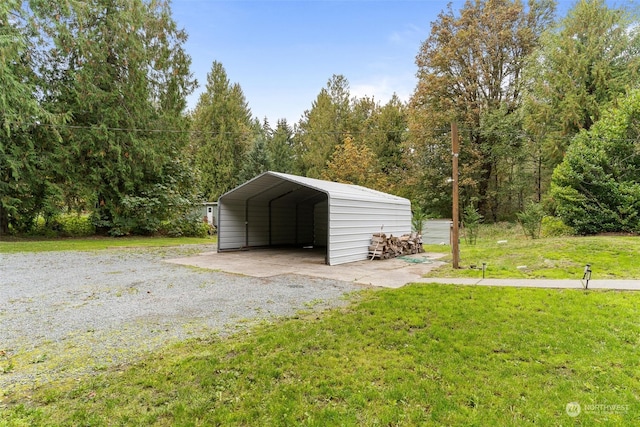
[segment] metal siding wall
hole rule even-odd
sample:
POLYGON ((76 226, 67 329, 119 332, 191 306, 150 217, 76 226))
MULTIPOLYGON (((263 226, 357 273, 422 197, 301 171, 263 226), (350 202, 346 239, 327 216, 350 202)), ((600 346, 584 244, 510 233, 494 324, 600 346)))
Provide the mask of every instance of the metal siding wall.
POLYGON ((313 244, 316 246, 327 246, 328 222, 328 203, 325 199, 325 201, 319 203, 314 206, 314 240, 313 244))
POLYGON ((271 213, 271 236, 272 244, 275 245, 291 244, 295 243, 295 229, 294 225, 296 220, 295 215, 295 207, 279 201, 272 202, 271 213))
POLYGON ((368 248, 373 233, 382 231, 388 235, 392 234, 396 236, 411 232, 411 212, 409 203, 404 204, 367 201, 356 201, 349 199, 337 199, 333 196, 330 200, 330 238, 328 256, 329 264, 333 265, 367 259, 368 255, 368 248))
POLYGON ((268 202, 264 201, 259 201, 249 200, 248 205, 248 233, 249 238, 248 242, 248 246, 265 246, 269 245, 269 221, 268 202))
POLYGON ((424 224, 422 233, 424 244, 442 244, 451 245, 451 233, 452 221, 448 219, 436 219, 434 220, 427 220, 424 224))
POLYGON ((245 210, 243 201, 231 200, 230 201, 219 204, 218 247, 219 250, 232 249, 237 249, 242 248, 245 244, 245 210))
POLYGON ((300 244, 309 245, 313 244, 314 234, 314 206, 311 204, 300 204, 295 208, 297 217, 296 225, 297 229, 296 236, 296 244, 300 244))

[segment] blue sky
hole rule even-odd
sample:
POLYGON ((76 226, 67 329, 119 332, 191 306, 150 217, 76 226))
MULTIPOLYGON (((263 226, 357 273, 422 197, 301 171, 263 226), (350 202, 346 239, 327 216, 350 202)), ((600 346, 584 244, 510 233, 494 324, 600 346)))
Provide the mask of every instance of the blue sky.
MULTIPOLYGON (((309 109, 320 91, 334 74, 343 74, 349 82, 351 95, 361 97, 367 95, 385 104, 395 92, 403 100, 408 100, 415 87, 417 68, 414 61, 421 44, 429 35, 431 23, 448 4, 450 0, 352 0, 348 1, 328 0, 172 0, 173 18, 190 36, 185 48, 192 58, 192 69, 201 87, 189 98, 189 108, 194 108, 200 93, 204 91, 207 75, 214 60, 222 63, 231 82, 240 84, 254 116, 260 119, 267 117, 273 127, 279 118, 286 118, 291 126, 298 122, 305 110, 309 109)), ((464 0, 452 0, 454 10, 460 10, 464 0)))

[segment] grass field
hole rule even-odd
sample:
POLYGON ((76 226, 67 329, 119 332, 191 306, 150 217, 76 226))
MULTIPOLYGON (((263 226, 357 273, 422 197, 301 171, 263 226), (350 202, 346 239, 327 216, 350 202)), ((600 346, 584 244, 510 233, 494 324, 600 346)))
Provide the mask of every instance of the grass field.
POLYGON ((582 279, 585 265, 590 264, 593 272, 592 279, 640 279, 640 263, 637 258, 640 253, 640 238, 636 236, 614 236, 562 237, 535 239, 526 239, 519 231, 517 227, 491 226, 482 227, 477 243, 473 245, 466 244, 463 239, 460 244, 460 269, 451 269, 450 246, 425 245, 426 252, 435 252, 448 253, 442 260, 447 261, 447 265, 430 273, 428 277, 467 277, 478 278, 482 276, 482 262, 486 263, 485 278, 529 278, 562 279, 582 279), (470 268, 474 264, 476 268, 470 268))
POLYGON ((53 251, 65 251, 69 250, 84 251, 109 249, 118 248, 132 248, 155 247, 173 246, 199 244, 215 244, 217 241, 217 236, 203 238, 194 238, 182 237, 178 238, 162 237, 120 237, 116 238, 108 237, 77 238, 61 239, 6 239, 0 240, 0 253, 34 252, 53 251))
MULTIPOLYGON (((187 341, 152 354, 132 366, 112 366, 99 376, 83 378, 73 384, 52 383, 24 391, 29 397, 0 396, 0 426, 117 425, 197 426, 204 425, 412 426, 417 425, 640 425, 640 378, 637 373, 640 338, 640 292, 500 288, 442 285, 411 285, 395 290, 367 290, 351 296, 352 303, 345 308, 321 312, 306 311, 294 317, 257 325, 237 335, 187 341)), ((488 262, 487 277, 527 277, 580 278, 585 263, 592 263, 593 278, 640 278, 640 267, 634 264, 640 245, 635 237, 579 237, 527 240, 512 231, 486 227, 475 246, 461 245, 462 269, 441 268, 434 276, 477 277, 480 272, 467 266, 488 262)), ((192 243, 185 239, 109 239, 89 241, 13 242, 23 250, 92 250, 114 246, 156 246, 192 243)), ((0 252, 15 251, 6 249, 12 242, 0 242, 0 252)), ((450 247, 433 246, 426 250, 446 252, 450 247)), ((194 243, 211 243, 212 239, 195 239, 194 243)))
POLYGON ((51 384, 33 391, 31 401, 13 402, 0 414, 0 425, 156 425, 160 426, 213 425, 307 425, 311 426, 440 425, 638 425, 640 421, 640 380, 637 374, 637 354, 640 341, 640 294, 628 292, 611 292, 470 287, 435 285, 413 285, 397 290, 366 291, 356 296, 351 306, 322 313, 303 313, 295 317, 261 325, 246 333, 223 339, 193 340, 166 349, 133 366, 114 368, 100 377, 87 379, 69 390, 51 384), (579 403, 582 412, 574 419, 567 414, 567 404, 579 403))

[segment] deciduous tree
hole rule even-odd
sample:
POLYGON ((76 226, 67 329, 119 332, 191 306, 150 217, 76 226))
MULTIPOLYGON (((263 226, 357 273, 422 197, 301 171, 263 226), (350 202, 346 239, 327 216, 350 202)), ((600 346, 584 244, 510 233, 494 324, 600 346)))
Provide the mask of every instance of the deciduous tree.
MULTIPOLYGON (((539 36, 552 18, 553 2, 546 0, 530 0, 525 4, 519 0, 468 0, 457 15, 450 6, 433 22, 430 36, 422 45, 416 59, 419 80, 411 102, 412 134, 421 140, 412 142, 413 148, 423 151, 424 156, 438 155, 435 164, 448 163, 445 153, 450 151, 439 147, 450 144, 450 138, 443 137, 451 121, 458 121, 461 131, 461 184, 468 200, 477 199, 482 215, 495 220, 494 202, 490 183, 497 173, 496 160, 500 158, 493 150, 502 143, 493 139, 495 135, 480 131, 483 117, 492 112, 501 109, 510 114, 519 108, 523 86, 522 72, 526 57, 537 45, 539 36)), ((432 174, 433 185, 445 181, 446 176, 432 174)))
POLYGON ((359 185, 371 188, 386 190, 383 175, 378 172, 377 162, 374 154, 365 144, 356 142, 350 135, 347 135, 342 144, 336 146, 327 165, 327 167, 323 172, 321 177, 326 180, 359 185))

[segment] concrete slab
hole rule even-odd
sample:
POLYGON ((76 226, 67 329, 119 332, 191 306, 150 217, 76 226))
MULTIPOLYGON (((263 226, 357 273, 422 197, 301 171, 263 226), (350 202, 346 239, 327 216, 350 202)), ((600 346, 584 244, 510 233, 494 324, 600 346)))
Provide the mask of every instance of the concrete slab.
MULTIPOLYGON (((434 253, 426 253, 386 260, 368 260, 333 266, 324 265, 325 251, 316 249, 276 249, 271 248, 232 252, 208 252, 189 257, 167 260, 167 262, 198 267, 254 277, 268 277, 287 274, 325 278, 356 283, 364 285, 394 288, 399 288, 408 283, 433 283, 467 285, 569 289, 580 289, 584 287, 581 280, 513 279, 449 278, 424 278, 423 276, 433 269, 443 264, 439 259, 444 254, 434 253)), ((640 290, 640 280, 610 280, 590 280, 588 289, 640 290)))
POLYGON ((364 285, 397 288, 409 283, 420 281, 423 275, 442 264, 438 259, 443 254, 426 253, 386 260, 367 260, 333 266, 325 265, 325 251, 315 249, 253 249, 248 251, 228 252, 208 252, 189 257, 167 260, 167 262, 227 272, 255 277, 268 277, 286 274, 295 274, 305 276, 319 277, 352 282, 364 285))

